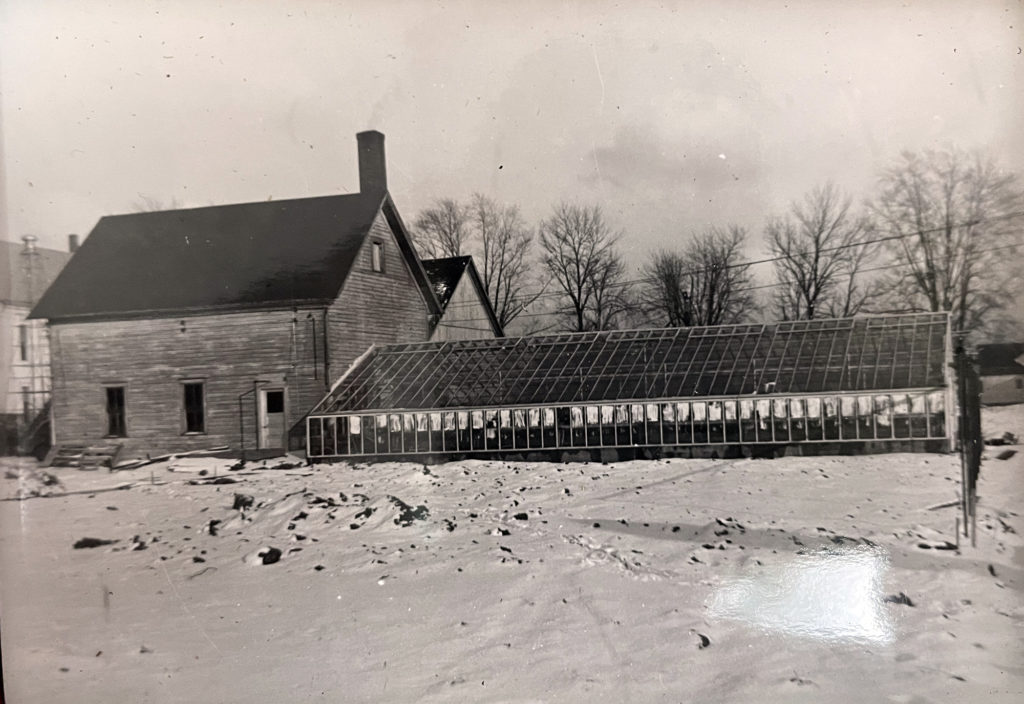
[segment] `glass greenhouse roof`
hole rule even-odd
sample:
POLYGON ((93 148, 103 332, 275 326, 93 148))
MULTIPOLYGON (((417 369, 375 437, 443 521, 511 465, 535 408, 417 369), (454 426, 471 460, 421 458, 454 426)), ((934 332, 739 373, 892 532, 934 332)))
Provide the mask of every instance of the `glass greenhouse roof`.
POLYGON ((375 348, 355 364, 318 405, 311 415, 384 410, 420 410, 720 396, 840 392, 932 388, 946 386, 945 370, 949 320, 944 312, 743 325, 581 333, 531 337, 392 345, 375 348))

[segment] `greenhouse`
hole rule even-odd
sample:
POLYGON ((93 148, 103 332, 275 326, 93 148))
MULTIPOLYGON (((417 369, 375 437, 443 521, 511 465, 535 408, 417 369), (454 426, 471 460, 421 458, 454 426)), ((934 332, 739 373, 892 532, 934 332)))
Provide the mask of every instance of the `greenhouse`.
POLYGON ((310 459, 356 456, 506 454, 614 448, 661 449, 706 446, 767 446, 816 444, 871 444, 929 440, 906 447, 949 447, 952 432, 946 411, 953 406, 949 317, 944 312, 726 326, 600 332, 453 342, 401 344, 372 348, 357 361, 307 417, 307 451, 310 459))

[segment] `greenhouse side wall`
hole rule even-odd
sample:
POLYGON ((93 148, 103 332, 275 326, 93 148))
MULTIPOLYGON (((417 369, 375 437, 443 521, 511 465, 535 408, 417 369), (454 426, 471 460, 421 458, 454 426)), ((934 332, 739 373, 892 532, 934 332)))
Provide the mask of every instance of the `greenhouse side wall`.
POLYGON ((896 451, 948 452, 951 434, 947 388, 835 394, 656 400, 647 399, 601 404, 550 405, 401 411, 397 410, 311 415, 307 420, 307 453, 310 460, 391 458, 412 457, 426 461, 466 456, 489 457, 529 456, 533 459, 560 459, 568 452, 604 459, 623 459, 635 456, 725 456, 791 454, 827 454, 896 451))

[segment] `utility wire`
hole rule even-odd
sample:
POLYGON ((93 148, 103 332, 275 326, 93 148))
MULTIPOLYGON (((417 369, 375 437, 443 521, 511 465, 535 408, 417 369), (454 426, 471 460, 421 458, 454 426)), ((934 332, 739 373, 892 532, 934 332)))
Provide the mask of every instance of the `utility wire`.
MULTIPOLYGON (((907 263, 899 263, 864 269, 854 273, 840 277, 838 280, 847 280, 859 274, 896 268, 907 266, 907 263)), ((774 282, 776 283, 763 284, 735 289, 734 293, 787 286, 787 282, 774 282)), ((535 313, 523 313, 517 316, 516 319, 522 318, 539 317, 543 317, 557 315, 559 311, 546 311, 535 313)), ((1019 243, 990 249, 989 252, 997 252, 1011 249, 1015 249, 1024 245, 1024 243, 1019 243)), ((488 319, 481 318, 462 319, 460 323, 484 321, 488 319)), ((919 264, 922 262, 913 262, 919 264)))
MULTIPOLYGON (((911 237, 945 231, 952 228, 967 227, 989 222, 1009 219, 1024 216, 1024 210, 997 216, 988 217, 950 225, 945 225, 932 228, 856 242, 817 250, 819 254, 903 239, 911 237)), ((815 255, 814 249, 788 255, 782 255, 744 262, 740 262, 723 266, 722 269, 748 268, 752 266, 775 262, 802 256, 815 255)), ((564 295, 562 291, 541 292, 531 292, 514 295, 514 299, 550 297, 564 295)), ((608 286, 622 287, 631 285, 656 282, 654 278, 647 277, 614 283, 608 286)), ((707 272, 709 268, 697 268, 681 272, 682 277, 707 272)), ((467 306, 472 304, 456 303, 448 307, 467 306)), ((753 288, 761 288, 776 285, 772 284, 753 288)), ((996 248, 988 251, 998 251, 996 248)))

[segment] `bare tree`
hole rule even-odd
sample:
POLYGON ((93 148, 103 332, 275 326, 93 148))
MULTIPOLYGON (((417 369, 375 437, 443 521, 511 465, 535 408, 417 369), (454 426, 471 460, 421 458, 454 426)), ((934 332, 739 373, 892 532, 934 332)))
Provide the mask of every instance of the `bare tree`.
POLYGON ((1019 251, 1011 248, 1020 245, 1024 197, 1015 174, 1002 171, 989 158, 952 149, 918 154, 905 152, 899 161, 884 171, 872 208, 881 225, 895 238, 890 249, 897 271, 891 282, 891 293, 908 309, 952 312, 955 328, 964 331, 977 331, 994 324, 1008 312, 1020 284, 1019 251))
POLYGON ((869 265, 878 259, 880 248, 869 240, 865 240, 862 246, 851 248, 850 253, 840 265, 837 287, 826 303, 825 312, 828 317, 850 317, 867 310, 870 305, 881 298, 883 291, 877 276, 869 276, 873 269, 869 265))
POLYGON ((671 326, 716 325, 740 322, 751 314, 754 307, 750 289, 749 265, 741 263, 746 239, 746 230, 735 225, 723 228, 712 227, 695 236, 682 252, 662 251, 655 253, 643 269, 646 282, 644 294, 646 312, 654 322, 671 326))
POLYGON ((823 315, 854 315, 863 307, 870 296, 871 289, 864 286, 862 271, 875 252, 868 245, 870 230, 867 220, 852 211, 852 200, 830 182, 807 193, 802 203, 794 202, 788 214, 770 221, 766 228, 766 239, 770 252, 776 257, 775 270, 780 286, 776 294, 776 302, 783 319, 812 319, 823 315))
POLYGON ((139 200, 135 201, 132 206, 134 212, 153 212, 182 209, 183 205, 174 195, 169 201, 165 202, 157 197, 139 193, 139 200))
POLYGON ((499 323, 503 329, 519 316, 522 312, 542 295, 544 287, 532 278, 529 255, 534 235, 523 219, 517 206, 501 206, 491 199, 481 194, 474 194, 467 209, 469 222, 482 255, 481 275, 485 289, 499 323), (531 283, 534 287, 532 291, 526 291, 531 283))
POLYGON ((466 209, 453 199, 445 198, 436 200, 433 205, 420 213, 415 222, 413 237, 418 250, 423 258, 438 258, 462 256, 469 235, 467 223, 468 218, 466 209))
POLYGON ((598 206, 582 206, 563 203, 556 206, 552 215, 541 223, 539 232, 544 264, 562 298, 559 312, 567 318, 569 329, 575 331, 597 329, 614 322, 614 314, 610 314, 611 302, 608 298, 608 289, 622 284, 624 269, 621 263, 613 264, 618 258, 615 248, 619 235, 611 230, 598 206))
POLYGON ((660 250, 652 254, 650 259, 643 267, 645 311, 656 325, 666 325, 670 327, 686 327, 692 325, 692 312, 688 277, 691 267, 682 253, 668 250, 660 250))
POLYGON ((591 305, 585 314, 587 330, 609 330, 622 328, 637 305, 633 295, 633 288, 625 279, 626 270, 624 262, 615 250, 612 250, 595 265, 590 278, 592 294, 591 305))

